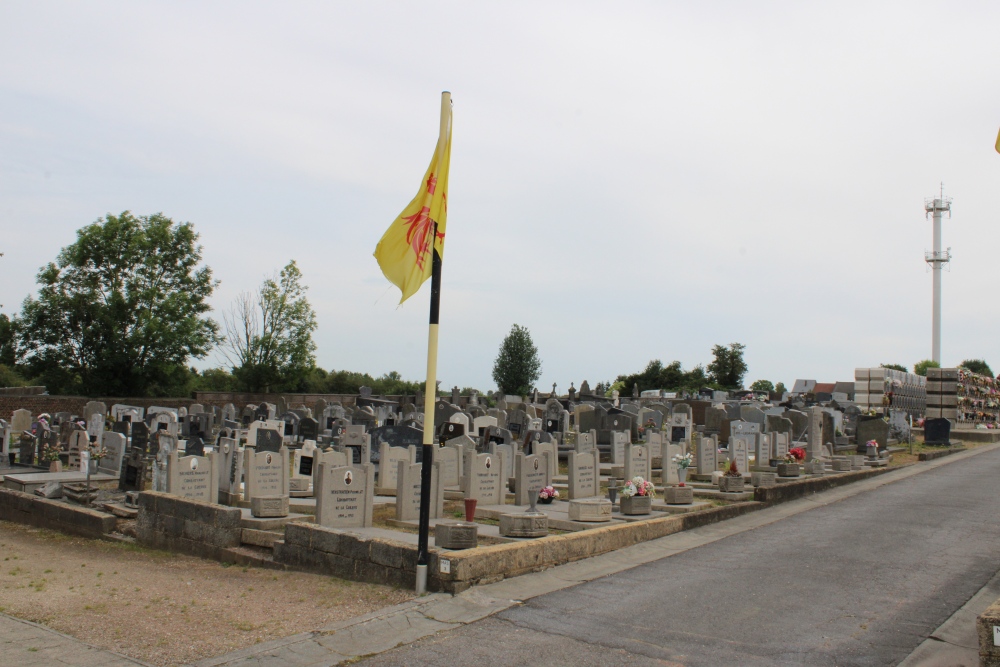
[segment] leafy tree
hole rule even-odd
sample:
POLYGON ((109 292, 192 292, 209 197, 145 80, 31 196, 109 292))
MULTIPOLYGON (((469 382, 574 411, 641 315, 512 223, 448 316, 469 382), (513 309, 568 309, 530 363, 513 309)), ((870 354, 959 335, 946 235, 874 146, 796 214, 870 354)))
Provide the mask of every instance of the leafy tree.
POLYGON ((221 368, 212 368, 203 370, 199 373, 196 369, 192 368, 191 371, 193 388, 192 386, 192 391, 212 391, 231 392, 237 389, 236 381, 233 375, 225 369, 221 368))
POLYGON ((916 363, 914 366, 914 373, 918 375, 925 376, 928 368, 940 368, 940 363, 932 360, 926 360, 926 359, 916 363))
POLYGON ((774 384, 767 380, 757 380, 750 385, 750 389, 754 391, 761 392, 767 391, 768 392, 774 391, 774 384))
POLYGON ((210 309, 206 301, 217 285, 208 267, 198 267, 202 250, 191 223, 177 224, 161 214, 137 217, 126 211, 119 216, 109 215, 77 231, 77 241, 61 250, 56 261, 42 268, 36 277, 40 286, 38 298, 26 298, 16 325, 18 351, 23 354, 28 371, 54 393, 74 393, 95 396, 169 396, 187 381, 187 359, 204 356, 217 340, 217 325, 205 315, 210 309))
POLYGON ((881 364, 880 366, 881 368, 897 370, 903 372, 908 372, 908 370, 905 366, 898 364, 881 364))
POLYGON ((265 279, 255 294, 242 292, 223 316, 226 331, 223 353, 232 366, 238 388, 249 392, 272 391, 298 391, 303 389, 310 371, 315 365, 314 353, 316 346, 312 339, 312 333, 316 328, 316 316, 304 295, 308 287, 302 285, 302 275, 293 259, 275 276, 265 279))
POLYGON ((778 382, 774 390, 777 394, 782 395, 787 391, 786 387, 783 382, 778 382))
POLYGON ((743 357, 745 345, 738 343, 732 343, 728 347, 721 345, 714 345, 713 350, 714 360, 708 365, 709 377, 719 386, 725 389, 741 389, 743 385, 743 378, 748 369, 743 357))
POLYGON ((6 314, 0 314, 0 364, 13 368, 17 362, 15 325, 6 314))
POLYGON ((538 351, 527 328, 514 324, 502 343, 493 368, 493 378, 502 393, 510 395, 527 395, 540 376, 541 370, 541 362, 538 356, 538 351))
POLYGON ((993 372, 985 360, 977 359, 963 360, 959 366, 977 374, 989 377, 993 377, 993 372))
POLYGON ((26 386, 27 382, 13 369, 4 364, 0 364, 0 387, 17 387, 26 386))

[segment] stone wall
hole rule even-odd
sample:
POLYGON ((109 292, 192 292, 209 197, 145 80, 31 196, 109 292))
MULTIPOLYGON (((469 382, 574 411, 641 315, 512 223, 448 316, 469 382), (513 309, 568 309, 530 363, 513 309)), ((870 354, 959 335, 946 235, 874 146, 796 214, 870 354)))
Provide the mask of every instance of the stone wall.
POLYGON ((0 519, 17 523, 93 538, 99 538, 114 531, 116 527, 117 521, 114 516, 79 506, 75 506, 59 501, 51 500, 6 488, 0 488, 0 519))
POLYGON ((139 510, 137 520, 137 541, 141 545, 164 550, 175 551, 217 560, 226 560, 226 550, 241 545, 241 513, 240 509, 180 498, 169 494, 149 491, 139 494, 139 510))
POLYGON ((54 414, 58 412, 69 412, 75 414, 81 413, 88 401, 95 400, 104 402, 109 409, 113 405, 118 403, 146 408, 155 405, 176 408, 189 406, 198 401, 194 399, 174 398, 134 398, 106 397, 92 398, 77 396, 21 395, 0 395, 0 417, 9 421, 13 412, 18 409, 28 409, 33 416, 43 413, 54 414))
MULTIPOLYGON (((320 573, 352 580, 391 585, 411 589, 415 586, 417 551, 415 546, 377 538, 371 538, 305 523, 292 522, 285 525, 285 540, 273 543, 273 560, 290 568, 320 573)), ((441 584, 434 575, 438 570, 437 554, 431 551, 428 569, 428 589, 441 590, 441 584)))
POLYGON ((998 600, 977 617, 976 627, 979 647, 979 665, 985 667, 1000 667, 1000 645, 997 644, 995 627, 1000 627, 1000 600, 998 600))
POLYGON ((790 482, 784 482, 773 487, 755 487, 753 500, 770 504, 789 501, 798 498, 882 474, 895 469, 887 467, 871 468, 864 470, 834 474, 828 474, 821 477, 812 477, 798 481, 790 482))

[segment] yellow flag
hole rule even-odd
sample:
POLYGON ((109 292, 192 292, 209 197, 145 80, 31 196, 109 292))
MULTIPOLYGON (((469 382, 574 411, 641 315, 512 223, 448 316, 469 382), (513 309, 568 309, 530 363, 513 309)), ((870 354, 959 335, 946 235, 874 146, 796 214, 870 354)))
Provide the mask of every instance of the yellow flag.
POLYGON ((995 147, 998 153, 1000 153, 1000 132, 998 132, 997 142, 995 147))
POLYGON ((442 259, 446 227, 448 179, 450 160, 452 116, 450 94, 445 93, 442 98, 441 130, 434 155, 421 183, 418 193, 387 230, 378 244, 374 254, 384 275, 402 291, 400 304, 417 292, 422 284, 432 273, 432 245, 442 259), (435 224, 438 231, 434 237, 435 224))

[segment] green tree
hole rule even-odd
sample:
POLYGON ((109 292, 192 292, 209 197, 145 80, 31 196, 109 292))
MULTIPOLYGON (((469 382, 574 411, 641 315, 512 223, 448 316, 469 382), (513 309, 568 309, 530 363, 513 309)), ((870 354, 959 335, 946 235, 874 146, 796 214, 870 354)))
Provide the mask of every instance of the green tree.
POLYGON ((776 386, 775 387, 775 392, 780 395, 782 395, 787 391, 786 387, 783 382, 778 382, 776 386))
POLYGON ((0 364, 13 368, 18 361, 16 349, 16 336, 15 323, 5 314, 0 314, 0 364))
POLYGON ((0 387, 19 387, 26 386, 27 382, 13 369, 3 364, 0 364, 0 387))
POLYGON ((743 357, 745 345, 738 343, 731 343, 728 347, 721 345, 714 345, 713 350, 714 360, 708 366, 709 377, 720 387, 724 389, 741 389, 743 385, 743 378, 748 369, 743 357))
POLYGON ((501 344, 494 366, 492 375, 501 393, 511 395, 527 395, 540 376, 541 364, 536 347, 527 328, 514 324, 501 344))
POLYGON ((765 391, 768 392, 774 391, 774 387, 773 383, 767 380, 757 380, 750 385, 750 389, 754 391, 763 392, 765 391))
POLYGON ((186 362, 192 357, 203 357, 217 340, 217 324, 205 315, 211 309, 206 301, 217 285, 208 267, 198 265, 202 257, 197 235, 190 223, 177 224, 161 214, 137 217, 126 211, 119 216, 109 215, 77 231, 77 241, 61 250, 56 261, 42 268, 36 278, 40 286, 38 298, 26 298, 16 325, 18 351, 23 354, 30 376, 45 384, 51 393, 74 393, 95 396, 159 396, 172 394, 187 378, 186 362))
POLYGON ((304 295, 308 288, 302 284, 302 275, 293 259, 275 276, 265 279, 255 294, 244 292, 238 296, 229 310, 224 314, 225 334, 223 353, 231 365, 238 388, 249 392, 272 391, 303 391, 315 364, 314 352, 316 347, 311 334, 316 328, 316 316, 304 295))
POLYGON ((903 372, 908 372, 908 370, 905 366, 898 364, 880 364, 881 368, 897 370, 903 372))
MULTIPOLYGON (((977 374, 989 377, 993 377, 993 372, 985 360, 977 359, 969 359, 961 362, 959 366, 977 374)), ((2 362, 2 358, 0 358, 0 362, 2 362)))
POLYGON ((914 373, 921 376, 926 376, 927 370, 929 368, 940 368, 940 363, 932 360, 925 359, 916 363, 914 366, 914 373))
POLYGON ((192 382, 192 391, 210 391, 231 392, 237 389, 235 378, 230 372, 222 368, 211 368, 203 370, 199 373, 195 368, 191 368, 192 382))

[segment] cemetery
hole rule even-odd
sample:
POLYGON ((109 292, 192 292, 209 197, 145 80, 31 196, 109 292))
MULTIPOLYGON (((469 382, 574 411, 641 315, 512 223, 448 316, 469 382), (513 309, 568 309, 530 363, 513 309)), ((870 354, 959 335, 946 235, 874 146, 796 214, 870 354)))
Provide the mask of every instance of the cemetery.
POLYGON ((584 558, 733 517, 885 472, 892 466, 960 451, 968 435, 1000 434, 990 384, 962 369, 931 369, 926 378, 880 369, 856 369, 855 382, 824 385, 802 380, 786 395, 710 392, 680 397, 652 391, 626 398, 583 385, 565 395, 460 396, 457 388, 434 403, 432 460, 424 462, 422 396, 375 396, 364 388, 358 396, 284 396, 236 405, 229 395, 199 394, 196 401, 65 402, 59 411, 45 412, 42 396, 0 421, 3 446, 0 519, 86 537, 129 543, 231 563, 310 572, 410 589, 414 586, 423 465, 430 463, 430 589, 456 593, 474 586, 584 558), (916 434, 924 436, 916 454, 912 450, 916 434))

